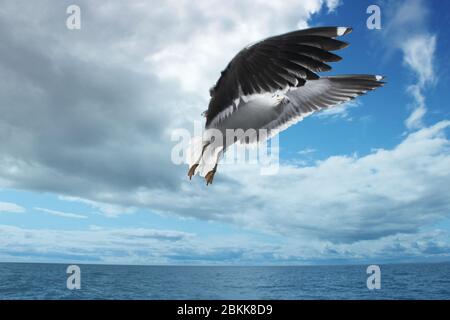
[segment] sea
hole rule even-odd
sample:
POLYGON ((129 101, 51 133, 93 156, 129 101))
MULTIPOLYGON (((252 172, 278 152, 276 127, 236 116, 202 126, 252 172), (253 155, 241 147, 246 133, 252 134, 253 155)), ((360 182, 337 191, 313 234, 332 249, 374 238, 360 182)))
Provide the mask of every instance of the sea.
POLYGON ((233 299, 278 299, 282 300, 317 299, 450 299, 450 262, 446 263, 412 264, 392 264, 380 265, 376 281, 371 273, 367 273, 368 265, 310 266, 152 266, 98 265, 78 264, 79 269, 69 268, 69 264, 15 263, 0 263, 0 300, 19 299, 80 299, 84 300, 99 299, 190 299, 233 299), (379 289, 373 287, 377 280, 379 289))

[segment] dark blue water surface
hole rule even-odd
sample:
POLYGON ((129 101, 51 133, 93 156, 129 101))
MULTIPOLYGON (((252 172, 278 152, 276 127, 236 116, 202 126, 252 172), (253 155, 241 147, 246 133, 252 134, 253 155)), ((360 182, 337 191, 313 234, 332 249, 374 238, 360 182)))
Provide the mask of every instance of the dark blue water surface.
POLYGON ((81 290, 69 290, 66 286, 67 275, 66 270, 68 265, 60 264, 40 264, 0 263, 0 299, 450 299, 450 263, 381 265, 381 290, 368 290, 367 283, 366 265, 354 266, 312 266, 278 267, 229 267, 153 266, 79 265, 81 269, 81 290))

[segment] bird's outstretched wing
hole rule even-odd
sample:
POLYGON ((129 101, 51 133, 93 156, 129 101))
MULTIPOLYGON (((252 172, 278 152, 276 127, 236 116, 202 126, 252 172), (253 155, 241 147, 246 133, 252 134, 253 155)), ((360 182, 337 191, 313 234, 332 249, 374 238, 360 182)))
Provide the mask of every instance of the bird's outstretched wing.
POLYGON ((206 127, 210 124, 217 115, 231 107, 236 107, 240 98, 260 93, 273 93, 295 87, 302 87, 307 80, 319 79, 317 73, 332 69, 327 63, 341 60, 342 58, 330 52, 345 47, 349 44, 334 38, 350 33, 352 29, 343 27, 322 27, 296 31, 268 38, 243 49, 232 59, 211 91, 211 98, 206 115, 206 127))
POLYGON ((270 136, 274 135, 294 124, 314 112, 346 102, 384 85, 383 81, 384 77, 377 75, 340 75, 334 76, 322 77, 316 80, 307 81, 305 85, 287 92, 280 107, 282 111, 279 117, 267 124, 264 128, 270 130, 270 136))

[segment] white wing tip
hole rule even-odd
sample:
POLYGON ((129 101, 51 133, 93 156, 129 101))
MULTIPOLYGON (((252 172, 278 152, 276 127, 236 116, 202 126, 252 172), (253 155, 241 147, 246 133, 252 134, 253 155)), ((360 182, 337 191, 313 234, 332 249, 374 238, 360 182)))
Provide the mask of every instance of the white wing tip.
POLYGON ((384 77, 380 75, 376 75, 375 77, 377 81, 380 81, 384 79, 384 77))
POLYGON ((337 36, 341 36, 345 35, 349 33, 353 30, 351 27, 338 27, 336 32, 337 34, 337 36))

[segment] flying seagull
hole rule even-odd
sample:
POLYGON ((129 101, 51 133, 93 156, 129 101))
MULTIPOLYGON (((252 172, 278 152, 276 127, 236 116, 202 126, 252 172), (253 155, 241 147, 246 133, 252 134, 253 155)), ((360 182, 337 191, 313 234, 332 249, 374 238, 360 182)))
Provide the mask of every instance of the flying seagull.
POLYGON ((348 43, 335 39, 351 32, 351 27, 320 27, 295 31, 265 39, 242 49, 229 63, 214 86, 210 90, 210 100, 208 108, 203 114, 206 118, 205 133, 201 139, 192 141, 188 154, 189 169, 188 174, 189 178, 198 173, 205 178, 207 185, 213 182, 219 160, 229 146, 238 141, 245 143, 257 142, 269 138, 315 112, 332 107, 355 98, 383 85, 383 77, 378 75, 341 75, 320 77, 318 73, 332 70, 327 63, 339 61, 341 57, 331 52, 347 47, 348 43), (227 130, 244 131, 265 129, 271 133, 265 136, 254 135, 253 137, 241 136, 231 141, 224 138, 217 142, 209 132, 220 131, 225 138, 227 130))

